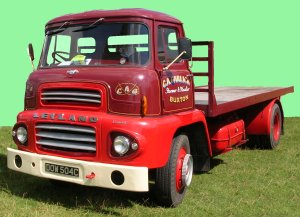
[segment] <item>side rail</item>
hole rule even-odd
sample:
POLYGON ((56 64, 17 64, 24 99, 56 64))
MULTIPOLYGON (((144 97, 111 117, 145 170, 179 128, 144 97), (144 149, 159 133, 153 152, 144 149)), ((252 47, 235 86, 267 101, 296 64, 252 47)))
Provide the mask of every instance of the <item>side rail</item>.
POLYGON ((207 46, 208 48, 208 56, 206 57, 192 57, 192 61, 197 61, 208 62, 208 72, 193 72, 193 76, 204 76, 208 77, 208 86, 195 88, 195 92, 207 92, 208 94, 208 102, 207 115, 210 116, 213 114, 216 109, 217 103, 216 105, 216 100, 214 92, 214 42, 212 41, 194 41, 196 42, 192 42, 192 46, 207 46))

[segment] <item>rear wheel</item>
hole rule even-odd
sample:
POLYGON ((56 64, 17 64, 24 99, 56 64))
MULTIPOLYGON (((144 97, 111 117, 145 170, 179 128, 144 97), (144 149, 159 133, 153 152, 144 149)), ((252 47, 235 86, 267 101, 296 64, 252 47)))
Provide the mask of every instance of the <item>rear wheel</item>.
POLYGON ((249 137, 250 141, 249 143, 250 147, 256 147, 266 149, 276 149, 279 144, 280 139, 282 132, 282 114, 279 105, 275 103, 272 108, 270 120, 270 134, 268 135, 252 135, 249 137))
POLYGON ((185 135, 177 135, 173 140, 171 153, 169 159, 167 163, 164 167, 157 169, 156 173, 155 186, 156 199, 161 205, 175 207, 182 202, 187 188, 190 184, 192 179, 193 171, 193 160, 190 154, 190 149, 188 137, 185 135))
POLYGON ((261 144, 263 148, 268 149, 275 149, 279 144, 280 139, 282 132, 282 114, 280 108, 278 104, 274 104, 272 108, 271 116, 270 121, 270 134, 261 136, 261 144))

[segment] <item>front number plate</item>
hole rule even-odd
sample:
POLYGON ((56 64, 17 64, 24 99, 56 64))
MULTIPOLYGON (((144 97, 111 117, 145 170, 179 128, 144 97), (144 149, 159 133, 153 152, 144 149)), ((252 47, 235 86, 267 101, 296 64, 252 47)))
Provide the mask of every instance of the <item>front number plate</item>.
POLYGON ((79 177, 79 168, 72 167, 60 165, 48 163, 45 163, 45 171, 49 173, 59 174, 74 177, 79 177))

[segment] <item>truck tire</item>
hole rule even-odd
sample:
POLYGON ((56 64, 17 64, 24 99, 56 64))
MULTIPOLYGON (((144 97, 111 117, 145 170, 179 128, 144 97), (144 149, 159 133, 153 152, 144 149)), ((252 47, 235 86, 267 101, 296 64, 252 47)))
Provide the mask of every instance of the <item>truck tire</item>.
POLYGON ((175 207, 182 202, 187 188, 190 184, 192 179, 193 169, 193 160, 190 154, 190 147, 188 137, 182 134, 177 136, 173 139, 171 152, 167 164, 163 167, 157 169, 156 174, 155 183, 155 187, 156 201, 161 205, 169 207, 175 207))
POLYGON ((279 144, 280 139, 282 132, 282 114, 279 105, 276 103, 275 103, 272 108, 270 122, 270 134, 261 136, 260 141, 262 148, 267 149, 276 149, 279 144))
POLYGON ((268 135, 250 135, 249 137, 249 141, 248 146, 251 148, 272 149, 276 149, 279 144, 280 139, 282 132, 282 114, 279 105, 275 103, 272 108, 270 120, 270 134, 268 135))

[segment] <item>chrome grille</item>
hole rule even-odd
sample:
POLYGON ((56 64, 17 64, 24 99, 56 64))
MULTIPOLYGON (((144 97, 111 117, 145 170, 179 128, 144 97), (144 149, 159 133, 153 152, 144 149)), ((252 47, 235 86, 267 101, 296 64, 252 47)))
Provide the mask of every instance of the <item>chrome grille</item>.
POLYGON ((45 123, 41 123, 36 125, 36 143, 43 148, 75 152, 89 152, 96 153, 96 134, 95 129, 91 127, 74 125, 45 123))
POLYGON ((101 96, 99 92, 95 90, 79 89, 54 88, 56 89, 50 88, 52 89, 44 89, 41 94, 41 101, 45 104, 84 104, 88 105, 99 106, 101 103, 101 96))

